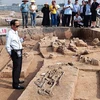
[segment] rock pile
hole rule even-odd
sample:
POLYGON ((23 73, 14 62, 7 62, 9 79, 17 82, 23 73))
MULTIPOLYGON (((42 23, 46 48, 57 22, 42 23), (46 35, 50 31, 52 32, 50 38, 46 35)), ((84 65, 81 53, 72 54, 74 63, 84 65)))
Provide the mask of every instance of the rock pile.
POLYGON ((40 51, 43 56, 45 57, 43 53, 49 52, 49 50, 52 50, 50 52, 57 52, 65 55, 68 54, 69 50, 74 51, 72 52, 77 52, 79 46, 80 47, 87 47, 87 43, 86 43, 82 40, 78 38, 73 38, 73 39, 69 41, 65 39, 61 40, 62 39, 58 39, 58 37, 51 37, 48 36, 44 37, 44 38, 40 40, 39 45, 40 45, 39 48, 40 51))
POLYGON ((79 55, 78 61, 83 62, 81 63, 89 64, 97 66, 99 66, 99 61, 94 58, 84 57, 86 56, 81 55, 80 57, 79 55))
POLYGON ((95 46, 100 46, 100 42, 98 38, 96 38, 92 41, 92 45, 95 46))

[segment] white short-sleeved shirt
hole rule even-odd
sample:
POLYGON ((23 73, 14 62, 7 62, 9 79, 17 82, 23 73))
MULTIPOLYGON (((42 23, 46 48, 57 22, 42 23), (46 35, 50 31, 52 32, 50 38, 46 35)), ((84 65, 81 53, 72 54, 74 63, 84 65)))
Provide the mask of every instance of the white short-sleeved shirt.
POLYGON ((74 17, 74 21, 82 21, 82 20, 81 16, 76 17, 75 15, 74 17))
POLYGON ((37 7, 37 5, 30 5, 30 8, 35 11, 31 11, 29 12, 36 13, 37 7))
POLYGON ((64 14, 72 15, 72 9, 73 9, 73 5, 72 4, 65 4, 64 7, 69 7, 70 6, 71 8, 67 8, 64 10, 64 14), (72 9, 71 9, 72 8, 72 9))

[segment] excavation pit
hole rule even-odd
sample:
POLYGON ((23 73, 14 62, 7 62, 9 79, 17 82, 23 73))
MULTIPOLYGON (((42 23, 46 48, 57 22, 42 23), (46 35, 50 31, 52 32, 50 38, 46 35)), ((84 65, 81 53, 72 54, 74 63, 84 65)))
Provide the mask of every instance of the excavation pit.
MULTIPOLYGON (((23 44, 24 48, 24 52, 23 54, 26 58, 27 59, 23 59, 23 68, 21 74, 21 76, 26 78, 28 76, 33 75, 29 84, 24 91, 20 96, 21 97, 17 97, 18 100, 45 100, 49 99, 50 100, 98 100, 100 99, 99 92, 100 86, 99 88, 100 79, 99 81, 100 73, 99 75, 100 67, 100 59, 99 55, 100 53, 100 49, 99 45, 92 45, 92 41, 96 38, 100 39, 100 31, 95 29, 95 30, 79 28, 66 28, 62 27, 52 28, 37 27, 35 28, 23 29, 19 28, 19 34, 21 37, 26 36, 25 40, 23 44), (62 64, 62 68, 64 73, 59 81, 59 85, 55 85, 52 89, 52 93, 50 93, 54 95, 44 95, 45 93, 42 95, 38 93, 39 88, 38 88, 36 84, 34 84, 37 79, 42 75, 48 71, 48 66, 52 65, 56 65, 54 64, 62 64), (66 40, 66 46, 70 46, 68 45, 73 42, 75 42, 76 44, 74 45, 70 45, 71 47, 66 50, 68 51, 63 51, 66 49, 62 45, 66 40), (59 45, 59 40, 61 44, 58 51, 58 46, 55 45, 56 44, 54 38, 54 37, 59 39, 57 41, 59 45), (45 38, 47 38, 46 43, 42 45, 40 42, 45 38), (76 43, 76 39, 77 40, 81 41, 81 44, 77 43, 76 43), (54 44, 51 41, 50 43, 51 39, 54 43, 54 44), (73 46, 76 48, 71 48, 73 46), (81 58, 80 54, 81 55, 83 56, 81 58)), ((11 72, 12 74, 11 65, 11 61, 8 54, 7 53, 3 45, 3 46, 0 46, 0 63, 1 61, 0 68, 0 76, 2 79, 8 77, 12 77, 11 72), (7 63, 9 67, 10 65, 10 69, 8 68, 7 67, 7 63)), ((1 37, 1 44, 5 43, 5 37, 1 37)), ((4 100, 6 99, 1 99, 4 100)))

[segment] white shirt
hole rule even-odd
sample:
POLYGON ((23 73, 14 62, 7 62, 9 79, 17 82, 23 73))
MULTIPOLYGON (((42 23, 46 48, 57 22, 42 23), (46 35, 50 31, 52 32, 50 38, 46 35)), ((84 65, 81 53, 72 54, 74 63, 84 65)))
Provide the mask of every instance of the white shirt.
POLYGON ((30 5, 30 8, 35 11, 31 11, 29 12, 36 13, 37 7, 37 5, 30 5))
POLYGON ((6 40, 6 47, 7 51, 11 56, 11 50, 16 49, 14 50, 22 49, 22 45, 20 39, 19 35, 18 37, 18 32, 13 30, 14 29, 9 29, 11 30, 7 33, 6 38, 7 42, 6 40))
POLYGON ((64 9, 65 7, 69 7, 70 6, 71 8, 67 8, 64 10, 64 14, 72 15, 72 9, 73 9, 73 5, 72 4, 66 4, 64 5, 64 9), (72 9, 71 9, 72 8, 72 9))
POLYGON ((78 4, 74 4, 73 7, 73 12, 79 12, 80 10, 80 5, 78 4))
POLYGON ((82 20, 81 16, 76 17, 75 15, 74 17, 74 21, 82 21, 82 20))

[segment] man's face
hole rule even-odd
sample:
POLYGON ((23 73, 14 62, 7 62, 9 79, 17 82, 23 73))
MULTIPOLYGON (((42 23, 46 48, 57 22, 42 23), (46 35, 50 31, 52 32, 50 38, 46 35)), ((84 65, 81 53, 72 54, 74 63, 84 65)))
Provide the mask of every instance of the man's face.
POLYGON ((85 5, 85 1, 82 1, 82 4, 85 5))
POLYGON ((17 28, 21 25, 19 25, 19 21, 17 21, 14 23, 16 24, 11 27, 15 30, 15 31, 19 29, 17 28))
POLYGON ((78 16, 78 14, 76 14, 76 19, 78 16))
POLYGON ((55 5, 56 3, 56 1, 52 1, 52 4, 55 5))
POLYGON ((31 4, 36 4, 33 2, 31 2, 31 4))
POLYGON ((72 3, 70 2, 72 1, 68 0, 68 3, 72 3))
POLYGON ((28 3, 26 2, 28 1, 24 1, 24 4, 28 3))
POLYGON ((96 0, 92 0, 95 2, 96 2, 96 0))
POLYGON ((78 2, 78 0, 75 0, 76 5, 78 2))

